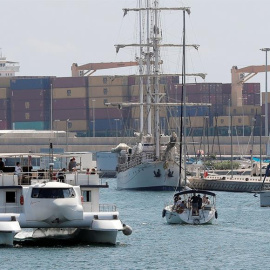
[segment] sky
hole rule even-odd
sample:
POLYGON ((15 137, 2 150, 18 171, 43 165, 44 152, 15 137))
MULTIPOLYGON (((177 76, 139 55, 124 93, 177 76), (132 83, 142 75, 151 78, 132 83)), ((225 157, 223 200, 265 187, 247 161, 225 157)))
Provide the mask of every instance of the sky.
MULTIPOLYGON (((12 61, 18 61, 20 65, 20 72, 16 75, 25 76, 49 76, 66 77, 71 76, 71 67, 72 63, 82 64, 100 62, 134 61, 137 51, 133 48, 121 49, 117 55, 114 45, 138 42, 138 20, 134 12, 123 17, 122 7, 137 7, 138 0, 0 0, 1 20, 1 31, 0 46, 3 56, 12 61)), ((191 14, 186 19, 186 30, 187 44, 200 44, 199 51, 187 49, 187 73, 199 72, 208 74, 205 80, 197 78, 196 82, 210 82, 231 83, 231 66, 245 67, 252 65, 266 65, 266 54, 259 49, 270 46, 270 25, 269 20, 270 0, 160 0, 160 6, 173 7, 185 6, 191 8, 191 14)), ((163 43, 182 43, 182 12, 167 11, 162 13, 162 23, 163 43)), ((181 51, 178 47, 173 49, 165 49, 162 53, 164 73, 181 73, 181 51)), ((95 75, 133 74, 138 71, 133 68, 124 68, 124 69, 100 71, 95 75)), ((265 73, 259 73, 248 82, 261 82, 261 90, 265 92, 265 73)), ((194 82, 196 78, 192 77, 186 82, 194 82)))

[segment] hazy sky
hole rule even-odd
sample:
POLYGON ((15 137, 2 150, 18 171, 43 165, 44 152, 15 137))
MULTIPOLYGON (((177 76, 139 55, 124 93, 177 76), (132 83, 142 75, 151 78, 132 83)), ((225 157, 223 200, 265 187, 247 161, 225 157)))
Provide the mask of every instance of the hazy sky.
MULTIPOLYGON (((0 0, 1 20, 1 29, 0 48, 2 48, 2 55, 13 61, 19 61, 21 67, 19 75, 24 76, 38 75, 45 76, 71 76, 70 66, 75 62, 81 64, 97 62, 133 61, 135 56, 135 49, 122 49, 117 55, 113 44, 134 43, 138 37, 138 22, 134 13, 123 17, 122 7, 137 7, 137 0, 0 0)), ((160 0, 160 6, 186 6, 191 7, 191 15, 187 17, 187 43, 195 43, 201 45, 198 52, 189 49, 187 53, 187 72, 203 72, 208 74, 204 82, 214 82, 231 83, 231 67, 235 65, 240 68, 251 65, 265 65, 265 53, 259 50, 264 47, 270 47, 269 19, 270 7, 270 0, 187 0, 183 1, 171 0, 160 0)), ((164 23, 163 36, 165 43, 181 43, 182 27, 182 12, 163 12, 162 21, 164 23)), ((180 64, 181 53, 179 49, 166 50, 163 52, 164 64, 164 72, 175 72, 180 73, 180 64)), ((263 92, 265 87, 265 74, 261 73, 255 76, 250 82, 260 82, 263 92)), ((130 69, 126 70, 120 69, 117 74, 135 73, 130 69)), ((116 74, 116 70, 110 70, 99 74, 116 74)), ((197 82, 204 81, 197 78, 197 82)), ((194 78, 187 81, 193 82, 194 78)), ((268 61, 270 64, 270 52, 268 61)))

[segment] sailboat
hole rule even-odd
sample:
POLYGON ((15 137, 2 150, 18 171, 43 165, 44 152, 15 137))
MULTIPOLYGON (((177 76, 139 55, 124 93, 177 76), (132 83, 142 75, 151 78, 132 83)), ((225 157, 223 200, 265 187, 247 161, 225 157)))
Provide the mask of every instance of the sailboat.
POLYGON ((182 81, 183 89, 183 104, 182 108, 183 112, 183 117, 181 117, 180 149, 180 173, 179 177, 184 180, 179 180, 178 192, 175 193, 173 197, 173 203, 168 204, 162 211, 162 217, 166 218, 167 223, 172 224, 193 224, 195 225, 212 223, 215 218, 217 218, 216 201, 216 194, 212 192, 201 190, 190 189, 187 185, 186 164, 186 106, 185 99, 186 93, 185 84, 186 86, 185 76, 186 73, 185 68, 185 10, 183 13, 183 63, 182 67, 183 71, 182 81), (183 167, 182 164, 182 159, 183 161, 183 167), (184 182, 184 185, 181 184, 184 182))
MULTIPOLYGON (((120 45, 115 45, 117 50, 129 46, 136 46, 140 48, 139 66, 140 66, 140 103, 116 104, 110 104, 121 106, 139 106, 140 110, 140 130, 137 145, 130 147, 121 143, 111 151, 119 153, 116 178, 117 178, 117 189, 148 190, 174 190, 179 184, 179 169, 181 163, 177 149, 177 136, 174 131, 170 136, 161 134, 160 121, 160 107, 176 106, 183 105, 180 103, 164 103, 163 96, 165 94, 160 92, 160 77, 173 76, 179 76, 183 74, 161 74, 160 69, 160 65, 162 62, 160 58, 160 47, 179 46, 183 45, 161 44, 160 42, 162 35, 159 24, 159 12, 166 10, 178 10, 187 11, 190 9, 182 8, 159 8, 159 1, 154 1, 153 7, 146 0, 146 7, 142 7, 131 9, 124 9, 125 15, 130 11, 139 12, 140 16, 142 12, 146 12, 146 23, 150 26, 150 12, 152 21, 151 32, 147 27, 147 42, 143 43, 140 37, 140 44, 120 45), (143 120, 144 108, 147 110, 147 130, 145 133, 143 120), (144 103, 143 88, 143 79, 146 79, 147 85, 146 101, 144 103), (142 66, 146 62, 146 74, 143 74, 142 66), (154 113, 154 122, 151 118, 154 113), (152 63, 154 68, 149 68, 152 63), (154 124, 152 128, 152 121, 154 124)), ((197 48, 197 45, 187 45, 193 47, 197 48)), ((139 28, 141 29, 141 23, 139 28)))

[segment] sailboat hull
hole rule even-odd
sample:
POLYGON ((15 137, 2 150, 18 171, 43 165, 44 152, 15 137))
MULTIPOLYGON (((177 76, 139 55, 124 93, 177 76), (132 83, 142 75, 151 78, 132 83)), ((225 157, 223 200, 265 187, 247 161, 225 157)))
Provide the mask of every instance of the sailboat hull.
POLYGON ((117 189, 122 190, 122 189, 143 190, 153 190, 157 191, 168 190, 174 190, 179 185, 178 180, 179 182, 179 166, 176 162, 172 161, 166 162, 166 166, 164 165, 164 161, 154 161, 140 164, 123 171, 117 173, 117 189))
POLYGON ((198 213, 198 215, 193 215, 191 209, 186 209, 180 213, 177 212, 173 210, 173 205, 165 207, 164 211, 164 215, 168 224, 190 224, 197 225, 208 224, 212 224, 215 219, 215 217, 216 209, 214 208, 207 210, 200 209, 198 213))

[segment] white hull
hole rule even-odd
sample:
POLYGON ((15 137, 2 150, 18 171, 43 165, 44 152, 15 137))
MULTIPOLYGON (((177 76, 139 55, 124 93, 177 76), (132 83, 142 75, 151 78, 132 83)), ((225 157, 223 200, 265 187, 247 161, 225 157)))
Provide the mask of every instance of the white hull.
MULTIPOLYGON (((53 239, 52 245, 57 241, 61 243, 69 242, 89 244, 93 243, 106 244, 111 244, 115 245, 117 241, 117 237, 118 231, 116 230, 104 231, 100 231, 88 229, 78 228, 40 228, 35 230, 31 233, 27 233, 26 231, 22 231, 15 236, 14 242, 19 243, 28 243, 37 242, 50 243, 51 239, 53 239)), ((14 244, 13 243, 13 238, 10 238, 10 245, 14 244)), ((6 239, 3 240, 7 241, 6 239)))
POLYGON ((152 190, 174 190, 179 185, 178 180, 179 182, 179 166, 176 162, 172 161, 167 162, 166 166, 164 166, 164 161, 155 161, 151 162, 146 162, 135 166, 123 171, 117 173, 117 189, 121 190, 122 189, 152 190), (158 172, 156 171, 160 170, 160 176, 158 177, 155 176, 154 172, 158 172), (174 173, 171 178, 169 175, 169 170, 174 173))
POLYGON ((166 218, 167 223, 172 224, 192 224, 197 225, 208 224, 212 224, 215 218, 216 211, 214 207, 208 210, 200 209, 198 215, 193 215, 191 207, 189 210, 188 208, 184 209, 182 213, 178 213, 174 210, 172 205, 168 206, 166 206, 164 210, 164 214, 166 218))

